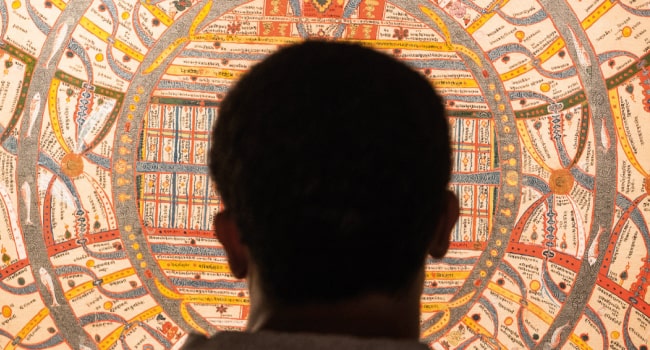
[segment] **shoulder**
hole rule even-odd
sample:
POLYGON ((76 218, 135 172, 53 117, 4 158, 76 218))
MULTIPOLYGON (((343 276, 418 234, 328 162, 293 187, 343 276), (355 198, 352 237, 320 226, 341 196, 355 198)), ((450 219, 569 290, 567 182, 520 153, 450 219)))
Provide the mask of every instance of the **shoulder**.
POLYGON ((340 350, 429 350, 426 346, 416 341, 397 340, 384 338, 377 338, 371 339, 346 336, 299 333, 285 333, 264 331, 255 333, 239 332, 221 332, 209 338, 202 335, 191 335, 181 349, 188 350, 227 349, 234 350, 252 350, 256 349, 275 350, 296 350, 300 349, 323 350, 335 349, 340 350))

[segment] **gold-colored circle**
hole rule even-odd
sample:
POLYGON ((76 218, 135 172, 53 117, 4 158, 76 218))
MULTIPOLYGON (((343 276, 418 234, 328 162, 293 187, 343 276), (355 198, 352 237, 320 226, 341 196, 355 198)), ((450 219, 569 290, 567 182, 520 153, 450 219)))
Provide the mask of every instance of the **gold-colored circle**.
POLYGON ((529 286, 532 291, 538 291, 541 287, 541 285, 539 281, 538 280, 534 280, 532 281, 531 281, 529 286))
POLYGON ((506 183, 511 186, 516 186, 518 183, 518 173, 515 171, 510 171, 506 172, 506 183))
POLYGON ((550 91, 550 84, 546 83, 542 83, 540 86, 540 90, 543 92, 547 92, 550 91))
POLYGON ((569 194, 574 184, 575 180, 569 169, 560 169, 552 172, 550 178, 549 182, 552 192, 556 194, 564 195, 569 194))
POLYGON ((626 26, 622 29, 621 33, 623 37, 627 37, 631 36, 632 32, 632 28, 628 26, 626 26))
POLYGON ((2 313, 3 317, 8 318, 12 316, 13 312, 10 306, 4 305, 2 308, 2 313))
POLYGON ((65 155, 61 161, 61 168, 64 174, 69 177, 73 178, 77 177, 83 173, 84 165, 82 156, 78 154, 72 153, 68 153, 70 154, 65 155))

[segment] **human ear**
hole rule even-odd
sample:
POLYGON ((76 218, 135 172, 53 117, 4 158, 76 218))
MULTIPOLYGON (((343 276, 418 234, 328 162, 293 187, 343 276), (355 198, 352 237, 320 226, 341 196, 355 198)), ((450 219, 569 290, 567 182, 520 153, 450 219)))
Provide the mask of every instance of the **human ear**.
POLYGON ((429 254, 434 258, 439 259, 443 258, 449 249, 451 238, 451 233, 459 217, 459 205, 458 200, 455 194, 449 190, 445 190, 445 200, 438 224, 433 234, 434 234, 429 250, 429 254))
POLYGON ((231 271, 235 277, 241 279, 246 277, 248 272, 248 250, 242 242, 240 236, 240 234, 234 219, 230 213, 226 210, 225 210, 215 214, 213 223, 217 240, 221 243, 226 253, 229 266, 231 271))

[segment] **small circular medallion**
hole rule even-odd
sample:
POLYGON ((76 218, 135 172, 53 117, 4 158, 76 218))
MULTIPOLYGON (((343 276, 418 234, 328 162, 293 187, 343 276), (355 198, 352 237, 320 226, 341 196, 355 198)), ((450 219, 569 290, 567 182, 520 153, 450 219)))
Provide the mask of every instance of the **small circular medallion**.
POLYGON ((84 164, 83 163, 83 158, 80 154, 69 153, 63 157, 62 161, 61 161, 63 173, 69 177, 73 178, 77 177, 83 173, 84 164))

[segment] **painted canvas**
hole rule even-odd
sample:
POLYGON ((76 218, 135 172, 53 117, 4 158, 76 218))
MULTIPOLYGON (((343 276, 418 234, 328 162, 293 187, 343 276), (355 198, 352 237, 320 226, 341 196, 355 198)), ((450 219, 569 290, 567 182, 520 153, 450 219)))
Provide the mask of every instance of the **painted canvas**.
MULTIPOLYGON (((433 349, 649 349, 650 333, 650 1, 631 0, 0 0, 0 346, 4 349, 172 349, 180 347, 189 332, 211 333, 244 328, 249 307, 246 284, 230 276, 223 252, 211 231, 211 218, 220 208, 220 199, 206 172, 209 132, 229 87, 249 68, 280 47, 311 38, 356 42, 395 56, 426 76, 444 97, 453 137, 454 173, 451 186, 460 199, 461 217, 453 233, 452 250, 445 259, 428 262, 422 305, 422 340, 433 349)), ((291 104, 290 90, 283 100, 291 104)))

